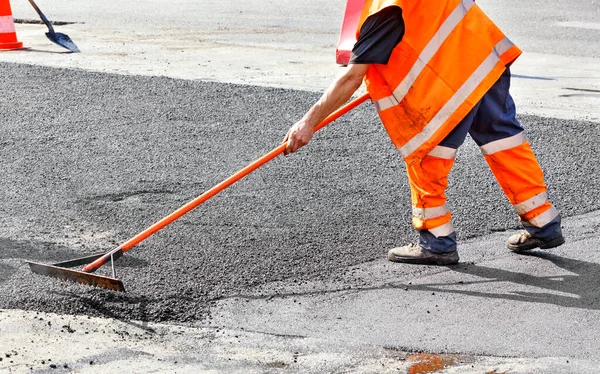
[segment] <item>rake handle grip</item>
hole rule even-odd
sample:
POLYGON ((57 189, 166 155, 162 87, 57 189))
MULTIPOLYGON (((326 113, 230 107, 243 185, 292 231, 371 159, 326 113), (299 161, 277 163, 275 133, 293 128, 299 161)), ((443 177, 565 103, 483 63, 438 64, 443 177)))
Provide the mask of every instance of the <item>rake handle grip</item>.
MULTIPOLYGON (((125 252, 138 244, 205 202, 228 187, 240 180, 260 167, 283 153, 287 146, 287 142, 282 144, 248 165, 202 194, 144 230, 98 259, 83 268, 83 272, 92 272, 110 260, 113 254, 115 259, 119 257, 125 252)), ((327 117, 315 128, 315 132, 321 129, 364 102, 370 97, 368 93, 366 93, 340 108, 327 117)))

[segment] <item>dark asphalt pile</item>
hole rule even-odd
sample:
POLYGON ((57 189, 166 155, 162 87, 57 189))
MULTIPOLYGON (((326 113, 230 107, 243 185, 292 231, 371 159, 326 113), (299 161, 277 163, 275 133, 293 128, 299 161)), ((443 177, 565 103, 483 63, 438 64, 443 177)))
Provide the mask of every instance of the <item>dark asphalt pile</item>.
MULTIPOLYGON (((129 292, 118 293, 85 287, 34 275, 23 264, 24 260, 52 262, 110 250, 278 145, 291 124, 320 96, 310 92, 149 77, 126 76, 0 63, 0 174, 0 307, 159 321, 190 321, 206 317, 211 302, 278 279, 299 282, 318 280, 340 282, 349 279, 352 265, 382 258, 390 247, 416 239, 410 223, 410 198, 402 160, 389 141, 370 104, 365 104, 316 135, 312 143, 293 156, 278 158, 127 253, 117 264, 117 272, 129 292)), ((546 174, 552 199, 565 217, 600 209, 597 148, 599 124, 521 116, 546 174)), ((448 193, 458 235, 462 239, 518 227, 518 220, 471 139, 460 149, 448 193)))

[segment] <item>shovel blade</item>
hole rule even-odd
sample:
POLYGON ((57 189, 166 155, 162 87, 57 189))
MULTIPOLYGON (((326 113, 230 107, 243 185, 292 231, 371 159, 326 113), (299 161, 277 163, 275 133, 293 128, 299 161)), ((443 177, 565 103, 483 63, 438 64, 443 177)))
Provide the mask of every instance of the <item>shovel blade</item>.
POLYGON ((69 269, 52 265, 43 264, 32 262, 28 262, 30 268, 34 273, 64 280, 91 286, 123 292, 125 291, 122 281, 114 278, 106 277, 84 272, 69 269))
POLYGON ((80 52, 80 51, 73 41, 66 34, 53 32, 47 32, 46 35, 50 41, 62 47, 67 49, 72 52, 76 53, 80 52))

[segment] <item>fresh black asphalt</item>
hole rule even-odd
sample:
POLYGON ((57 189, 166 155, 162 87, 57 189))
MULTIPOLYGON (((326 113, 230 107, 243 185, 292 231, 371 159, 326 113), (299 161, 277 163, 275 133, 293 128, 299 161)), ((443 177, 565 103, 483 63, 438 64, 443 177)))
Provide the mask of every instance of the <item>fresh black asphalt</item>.
MULTIPOLYGON (((384 257, 388 248, 416 239, 410 221, 410 196, 403 165, 370 104, 364 104, 315 136, 312 143, 295 155, 278 158, 131 250, 117 262, 117 272, 128 292, 118 293, 75 285, 32 274, 24 264, 25 259, 48 263, 110 250, 278 145, 288 129, 320 95, 312 92, 140 76, 128 76, 0 63, 0 307, 156 321, 191 321, 209 317, 208 311, 213 301, 277 280, 337 282, 351 276, 350 266, 384 257)), ((521 115, 521 119, 546 175, 552 200, 564 216, 573 216, 600 209, 597 146, 600 124, 521 115)), ((518 220, 471 139, 461 148, 450 178, 449 201, 460 240, 518 227, 518 220)))

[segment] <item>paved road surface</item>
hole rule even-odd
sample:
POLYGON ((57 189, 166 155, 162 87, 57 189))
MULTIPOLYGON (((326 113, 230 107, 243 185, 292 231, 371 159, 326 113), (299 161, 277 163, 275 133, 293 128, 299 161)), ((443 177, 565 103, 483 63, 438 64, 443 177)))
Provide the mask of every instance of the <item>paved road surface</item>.
MULTIPOLYGON (((0 317, 6 353, 0 372, 49 368, 46 356, 70 369, 109 372, 138 363, 137 369, 192 372, 200 368, 243 372, 294 371, 394 372, 417 364, 408 352, 423 351, 450 355, 433 357, 449 365, 447 371, 590 372, 597 370, 598 297, 597 290, 598 166, 594 157, 600 126, 597 28, 598 4, 568 8, 555 1, 541 12, 538 4, 507 4, 488 0, 479 2, 527 53, 514 67, 513 86, 530 139, 547 174, 552 198, 566 218, 567 247, 525 258, 505 251, 503 241, 518 223, 471 141, 460 150, 449 193, 461 244, 462 266, 443 268, 397 266, 382 259, 387 248, 415 238, 409 223, 409 196, 402 164, 368 104, 319 134, 308 148, 288 159, 278 159, 129 253, 120 262, 119 273, 129 290, 124 295, 72 286, 31 275, 22 265, 22 260, 54 261, 111 248, 275 146, 291 123, 318 97, 318 93, 339 70, 332 62, 342 2, 328 2, 329 9, 312 10, 311 3, 249 2, 233 10, 227 2, 182 2, 164 10, 158 2, 131 2, 119 9, 98 3, 74 8, 66 1, 41 6, 51 19, 78 22, 58 29, 74 38, 84 54, 63 54, 45 39, 42 26, 17 24, 19 36, 33 51, 0 53, 1 87, 2 176, 0 223, 0 308, 29 309, 33 312, 2 311, 0 317), (88 320, 77 315, 93 315, 110 319, 88 320), (37 310, 61 315, 37 315, 37 310), (115 356, 115 348, 127 348, 115 356)), ((26 3, 12 4, 16 18, 36 18, 26 3)))

